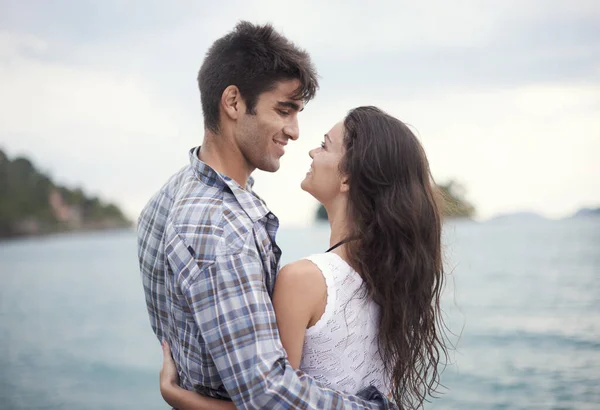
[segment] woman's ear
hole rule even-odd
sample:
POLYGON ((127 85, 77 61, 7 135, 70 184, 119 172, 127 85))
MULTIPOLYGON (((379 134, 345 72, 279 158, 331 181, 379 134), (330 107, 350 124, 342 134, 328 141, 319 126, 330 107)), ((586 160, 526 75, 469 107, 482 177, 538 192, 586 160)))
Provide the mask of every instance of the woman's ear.
POLYGON ((349 184, 348 179, 347 177, 343 177, 341 184, 340 190, 342 193, 346 193, 349 192, 349 184))

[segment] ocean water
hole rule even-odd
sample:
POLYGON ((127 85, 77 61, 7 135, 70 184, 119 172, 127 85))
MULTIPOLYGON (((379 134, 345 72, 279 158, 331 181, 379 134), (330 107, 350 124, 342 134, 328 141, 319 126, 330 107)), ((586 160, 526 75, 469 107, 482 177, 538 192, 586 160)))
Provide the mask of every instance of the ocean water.
MULTIPOLYGON (((444 388, 440 397, 427 404, 426 409, 600 409, 600 219, 569 220, 506 224, 463 222, 448 223, 445 227, 445 251, 449 274, 443 300, 444 311, 455 347, 442 377, 444 388)), ((149 326, 137 263, 135 234, 131 231, 63 235, 0 242, 0 409, 167 409, 158 391, 158 374, 161 358, 160 347, 149 326)), ((284 252, 283 263, 327 249, 329 232, 326 225, 302 229, 280 229, 279 243, 284 252)))

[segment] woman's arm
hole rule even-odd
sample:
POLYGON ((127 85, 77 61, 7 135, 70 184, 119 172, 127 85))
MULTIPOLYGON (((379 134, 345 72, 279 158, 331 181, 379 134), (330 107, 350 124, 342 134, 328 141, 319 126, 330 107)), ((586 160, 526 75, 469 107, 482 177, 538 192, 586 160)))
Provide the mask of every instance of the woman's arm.
POLYGON ((175 364, 172 358, 169 346, 163 341, 163 364, 160 373, 160 389, 163 399, 171 406, 180 410, 236 410, 235 405, 231 402, 206 397, 191 391, 186 390, 178 386, 179 380, 175 364))
POLYGON ((318 267, 308 260, 300 260, 283 267, 277 276, 273 297, 273 304, 276 316, 278 328, 282 344, 288 356, 288 360, 293 368, 298 369, 300 365, 306 329, 316 323, 323 313, 326 305, 327 295, 327 288, 325 280, 318 267))

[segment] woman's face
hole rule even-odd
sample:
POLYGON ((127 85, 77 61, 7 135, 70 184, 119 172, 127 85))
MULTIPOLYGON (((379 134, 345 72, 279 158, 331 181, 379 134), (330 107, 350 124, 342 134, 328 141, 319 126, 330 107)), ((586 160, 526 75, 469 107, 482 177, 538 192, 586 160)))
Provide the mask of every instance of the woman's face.
POLYGON ((344 133, 343 121, 339 121, 325 136, 321 146, 309 151, 309 155, 312 159, 310 169, 305 178, 301 184, 301 188, 312 195, 320 202, 324 204, 330 203, 334 199, 342 193, 343 179, 339 170, 339 166, 345 152, 343 143, 344 133))

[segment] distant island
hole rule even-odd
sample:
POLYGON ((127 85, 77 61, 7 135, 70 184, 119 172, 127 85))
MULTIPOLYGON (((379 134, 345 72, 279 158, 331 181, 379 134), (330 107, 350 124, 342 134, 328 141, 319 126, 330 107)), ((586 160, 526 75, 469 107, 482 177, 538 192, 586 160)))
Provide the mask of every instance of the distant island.
POLYGON ((485 222, 518 223, 527 223, 539 221, 567 220, 570 219, 595 218, 600 217, 600 208, 582 208, 573 214, 559 219, 548 218, 538 213, 531 211, 523 211, 499 214, 492 217, 485 222))
POLYGON ((600 217, 600 207, 596 208, 583 208, 578 211, 572 216, 573 218, 592 217, 600 217))
MULTIPOLYGON (((444 217, 454 219, 470 219, 474 217, 476 213, 476 209, 470 202, 465 199, 466 191, 464 187, 456 181, 451 180, 443 184, 438 184, 437 186, 443 200, 442 208, 444 217)), ((317 221, 327 221, 328 219, 327 213, 325 209, 322 205, 319 205, 315 217, 317 221)))
POLYGON ((80 189, 70 189, 56 184, 46 175, 39 171, 35 167, 27 158, 19 157, 12 160, 0 149, 0 238, 4 238, 25 235, 39 235, 49 233, 67 231, 121 228, 131 226, 131 222, 127 219, 116 205, 108 203, 104 203, 96 197, 89 197, 80 189))
POLYGON ((485 222, 498 222, 507 223, 505 222, 522 223, 541 221, 546 220, 545 217, 537 213, 530 211, 519 211, 521 212, 507 213, 499 214, 494 216, 485 222))

